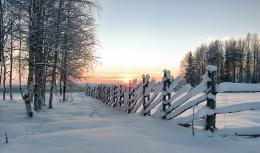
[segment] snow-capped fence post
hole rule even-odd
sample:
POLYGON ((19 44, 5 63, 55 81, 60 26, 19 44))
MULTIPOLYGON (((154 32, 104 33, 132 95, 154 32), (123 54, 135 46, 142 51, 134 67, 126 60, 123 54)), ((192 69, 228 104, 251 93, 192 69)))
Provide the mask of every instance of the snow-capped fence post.
POLYGON ((111 93, 110 86, 108 86, 106 92, 106 102, 104 103, 108 104, 110 100, 110 95, 111 93))
POLYGON ((110 106, 115 107, 117 103, 117 87, 118 86, 114 85, 113 90, 113 98, 112 105, 110 106))
POLYGON ((102 85, 99 85, 98 92, 98 99, 101 100, 102 92, 102 85))
POLYGON ((93 88, 93 93, 92 94, 95 99, 96 95, 95 97, 95 91, 96 87, 93 88))
POLYGON ((127 105, 128 107, 127 110, 129 114, 131 111, 130 106, 131 108, 131 100, 132 94, 131 90, 132 86, 132 82, 133 81, 129 80, 129 86, 128 91, 129 89, 128 101, 128 105, 127 105))
POLYGON ((143 97, 143 113, 144 111, 143 115, 145 115, 143 116, 150 115, 150 112, 145 113, 146 107, 147 107, 146 105, 147 101, 151 100, 150 99, 150 96, 148 95, 150 95, 148 90, 147 90, 149 83, 150 76, 147 74, 148 75, 144 75, 142 76, 143 82, 143 89, 142 93, 143 97))
POLYGON ((105 102, 106 98, 105 99, 106 95, 105 91, 106 89, 106 85, 103 85, 102 90, 102 102, 105 102))
POLYGON ((98 99, 101 100, 101 94, 102 90, 101 89, 102 85, 99 85, 98 88, 98 99))
POLYGON ((122 103, 123 103, 123 99, 124 95, 123 87, 124 86, 120 85, 119 96, 119 103, 117 107, 119 107, 117 108, 121 107, 122 103))
MULTIPOLYGON (((206 68, 209 80, 207 83, 207 88, 209 89, 207 97, 207 107, 209 107, 211 109, 215 109, 216 107, 216 77, 217 67, 212 65, 208 65, 206 68)), ((207 130, 211 130, 213 132, 216 127, 215 124, 216 118, 216 114, 212 114, 214 115, 207 115, 206 118, 206 125, 205 129, 207 130)))
POLYGON ((169 99, 171 98, 171 91, 170 93, 169 88, 171 84, 171 75, 169 70, 164 70, 163 73, 164 71, 163 81, 162 79, 163 83, 163 103, 162 107, 163 106, 162 110, 164 114, 163 114, 162 118, 165 119, 166 119, 167 112, 166 111, 167 107, 170 107, 171 103, 170 105, 169 99))
POLYGON ((105 91, 106 85, 102 85, 102 96, 101 94, 102 98, 102 102, 105 102, 105 91))

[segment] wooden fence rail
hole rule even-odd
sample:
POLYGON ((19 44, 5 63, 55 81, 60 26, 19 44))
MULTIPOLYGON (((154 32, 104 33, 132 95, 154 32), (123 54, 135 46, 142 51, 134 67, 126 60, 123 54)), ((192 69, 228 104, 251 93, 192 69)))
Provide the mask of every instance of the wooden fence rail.
POLYGON ((86 90, 86 95, 91 96, 104 102, 109 106, 128 113, 140 113, 145 116, 156 116, 166 120, 170 120, 178 117, 177 122, 181 125, 189 125, 195 120, 205 119, 205 129, 214 132, 216 125, 216 114, 233 113, 243 111, 260 109, 260 103, 237 104, 237 105, 216 108, 216 97, 217 93, 232 92, 260 92, 260 84, 227 83, 226 82, 216 85, 216 78, 217 66, 209 65, 205 68, 207 70, 203 76, 200 84, 193 88, 192 88, 190 84, 185 84, 185 79, 182 77, 177 77, 174 81, 169 70, 164 70, 162 80, 158 83, 150 80, 150 76, 148 74, 142 76, 142 80, 139 84, 136 79, 129 82, 129 86, 104 84, 98 85, 87 85, 86 90), (179 117, 181 114, 199 104, 206 101, 206 106, 199 110, 193 116, 179 117))

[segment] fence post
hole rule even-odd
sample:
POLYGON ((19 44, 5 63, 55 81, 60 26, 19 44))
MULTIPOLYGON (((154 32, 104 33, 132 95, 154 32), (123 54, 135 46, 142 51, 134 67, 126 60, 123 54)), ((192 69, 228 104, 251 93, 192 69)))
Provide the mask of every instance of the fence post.
MULTIPOLYGON (((123 106, 124 107, 125 105, 126 96, 127 94, 126 95, 127 91, 126 93, 127 85, 124 85, 122 88, 122 101, 121 106, 123 106)), ((123 109, 124 109, 124 108, 123 108, 123 109)))
POLYGON ((127 109, 129 114, 131 112, 130 108, 131 104, 131 99, 132 95, 131 90, 132 86, 132 82, 133 81, 129 80, 129 90, 128 88, 129 92, 128 103, 128 108, 127 109))
POLYGON ((116 106, 117 102, 117 87, 118 86, 114 85, 113 90, 113 101, 111 102, 113 102, 111 106, 114 108, 116 106))
POLYGON ((101 85, 98 85, 97 89, 98 91, 98 98, 100 101, 101 97, 101 85))
POLYGON ((163 81, 162 79, 163 83, 163 104, 162 102, 163 106, 162 104, 163 108, 163 113, 164 113, 162 117, 164 119, 166 119, 166 115, 167 115, 166 111, 167 107, 170 107, 170 104, 168 100, 170 99, 171 95, 171 94, 168 89, 170 86, 171 82, 171 78, 170 71, 166 70, 162 71, 164 72, 163 81))
POLYGON ((121 107, 122 101, 122 89, 123 91, 122 86, 121 84, 119 87, 119 102, 117 108, 121 107))
POLYGON ((143 80, 143 92, 142 90, 143 98, 143 113, 144 111, 143 115, 145 115, 143 116, 150 115, 150 112, 146 113, 145 114, 146 106, 146 99, 149 101, 150 98, 148 97, 150 96, 149 93, 146 92, 147 88, 148 88, 150 76, 147 74, 148 75, 144 75, 142 76, 143 80))
MULTIPOLYGON (((207 99, 207 107, 209 107, 211 109, 215 109, 216 107, 216 77, 217 67, 212 65, 208 65, 206 68, 208 74, 209 80, 207 83, 207 88, 209 89, 207 99)), ((216 114, 212 114, 214 115, 207 115, 206 118, 206 125, 205 129, 207 130, 211 130, 209 131, 214 132, 215 127, 216 128, 215 124, 216 118, 216 114)))

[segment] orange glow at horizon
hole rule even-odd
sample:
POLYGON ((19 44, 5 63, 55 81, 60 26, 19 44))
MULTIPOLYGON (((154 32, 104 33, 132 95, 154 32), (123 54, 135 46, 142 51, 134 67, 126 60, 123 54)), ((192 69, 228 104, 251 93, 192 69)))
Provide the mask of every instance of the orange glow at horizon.
POLYGON ((112 75, 108 74, 95 74, 91 76, 87 79, 88 84, 89 83, 111 83, 128 84, 129 82, 129 80, 136 79, 140 78, 139 77, 138 75, 126 74, 116 74, 112 75))
MULTIPOLYGON (((129 80, 138 79, 136 80, 141 81, 142 79, 142 75, 145 74, 149 74, 152 80, 160 81, 162 78, 163 74, 162 69, 160 73, 160 71, 147 71, 147 73, 140 72, 136 71, 135 73, 131 72, 111 72, 104 73, 103 71, 99 72, 96 72, 90 75, 89 76, 86 80, 87 83, 113 83, 124 84, 128 84, 129 82, 129 80)), ((178 71, 173 71, 172 74, 175 78, 178 74, 178 71)))

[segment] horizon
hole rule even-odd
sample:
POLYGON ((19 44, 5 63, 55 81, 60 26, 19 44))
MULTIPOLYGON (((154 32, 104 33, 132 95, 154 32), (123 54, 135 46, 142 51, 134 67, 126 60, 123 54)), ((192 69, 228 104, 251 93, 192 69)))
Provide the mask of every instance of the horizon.
POLYGON ((247 33, 260 33, 259 29, 260 25, 259 17, 260 11, 256 6, 260 6, 260 2, 256 0, 245 1, 247 0, 213 1, 200 0, 195 3, 190 0, 178 1, 165 0, 163 3, 157 0, 153 0, 148 3, 147 0, 138 1, 138 0, 127 1, 113 0, 101 0, 102 12, 100 16, 97 20, 98 25, 97 30, 97 35, 101 42, 100 46, 97 50, 97 54, 100 58, 101 64, 97 65, 92 73, 88 73, 88 77, 87 82, 94 83, 102 83, 106 82, 113 83, 126 83, 130 80, 135 78, 140 79, 143 74, 148 74, 156 80, 160 80, 163 74, 163 69, 169 69, 174 77, 180 74, 179 69, 181 60, 188 51, 193 51, 202 44, 210 42, 217 39, 224 40, 232 38, 244 38, 247 33), (133 61, 137 57, 141 57, 139 58, 133 61))

